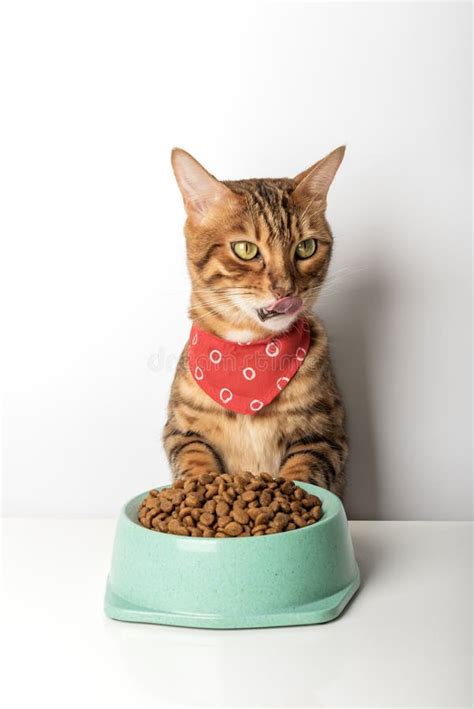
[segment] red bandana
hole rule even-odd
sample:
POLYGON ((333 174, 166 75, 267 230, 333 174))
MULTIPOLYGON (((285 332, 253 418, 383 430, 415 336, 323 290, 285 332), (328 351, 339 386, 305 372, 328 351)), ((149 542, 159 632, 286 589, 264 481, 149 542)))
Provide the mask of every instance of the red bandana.
POLYGON ((310 328, 306 319, 299 319, 289 331, 274 337, 254 342, 242 343, 233 342, 220 338, 193 325, 190 337, 188 351, 188 363, 193 378, 208 396, 225 408, 241 414, 254 414, 272 401, 289 382, 296 373, 306 357, 310 341, 310 328))

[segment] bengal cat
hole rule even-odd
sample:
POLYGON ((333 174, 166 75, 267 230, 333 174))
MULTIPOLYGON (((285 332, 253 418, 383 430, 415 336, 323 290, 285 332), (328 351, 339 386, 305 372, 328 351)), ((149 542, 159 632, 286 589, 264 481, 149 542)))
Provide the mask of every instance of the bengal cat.
POLYGON ((326 276, 331 256, 333 237, 325 215, 327 193, 344 155, 345 147, 340 147, 294 178, 219 181, 208 172, 188 153, 180 149, 172 150, 172 163, 187 215, 185 226, 188 264, 192 287, 189 314, 194 326, 221 339, 222 343, 254 343, 284 336, 298 322, 309 323, 310 341, 304 361, 288 383, 269 404, 252 413, 237 413, 214 400, 200 386, 188 363, 189 342, 182 353, 172 387, 164 433, 164 445, 174 477, 200 474, 205 471, 262 472, 319 485, 342 497, 345 486, 344 467, 348 450, 344 424, 344 410, 331 367, 327 338, 321 322, 310 312, 326 276))

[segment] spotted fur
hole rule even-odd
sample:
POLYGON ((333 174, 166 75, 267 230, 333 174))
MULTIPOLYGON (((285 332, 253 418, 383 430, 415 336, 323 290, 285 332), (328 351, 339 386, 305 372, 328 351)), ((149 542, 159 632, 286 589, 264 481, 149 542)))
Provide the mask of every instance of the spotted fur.
POLYGON ((344 467, 348 450, 344 424, 344 410, 331 367, 327 339, 323 326, 310 312, 328 271, 333 239, 325 214, 327 191, 344 154, 341 147, 293 179, 259 179, 219 182, 183 150, 174 150, 173 165, 188 215, 185 227, 189 270, 192 284, 190 316, 197 326, 224 338, 243 341, 266 338, 291 326, 295 316, 281 316, 261 323, 256 310, 289 293, 301 296, 311 330, 311 344, 304 362, 286 388, 267 406, 253 416, 234 413, 223 408, 207 396, 193 379, 187 367, 187 347, 183 350, 173 383, 164 435, 164 444, 174 476, 199 474, 205 470, 263 472, 315 483, 342 496, 345 486, 344 467), (241 261, 232 251, 231 242, 244 240, 257 244, 260 256, 252 261, 241 261), (295 259, 296 244, 307 238, 317 239, 317 253, 305 260, 295 259))

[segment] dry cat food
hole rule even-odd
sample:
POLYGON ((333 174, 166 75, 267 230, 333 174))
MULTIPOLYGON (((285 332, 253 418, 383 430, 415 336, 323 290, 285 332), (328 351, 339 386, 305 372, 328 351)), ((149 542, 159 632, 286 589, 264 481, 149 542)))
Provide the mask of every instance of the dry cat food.
POLYGON ((293 530, 313 524, 319 520, 322 514, 321 501, 317 496, 308 493, 289 480, 282 478, 274 479, 268 472, 256 476, 246 473, 231 475, 226 473, 218 474, 209 472, 193 478, 181 478, 175 481, 172 487, 161 490, 151 490, 139 509, 139 522, 149 529, 183 536, 224 538, 229 537, 258 536, 293 530))

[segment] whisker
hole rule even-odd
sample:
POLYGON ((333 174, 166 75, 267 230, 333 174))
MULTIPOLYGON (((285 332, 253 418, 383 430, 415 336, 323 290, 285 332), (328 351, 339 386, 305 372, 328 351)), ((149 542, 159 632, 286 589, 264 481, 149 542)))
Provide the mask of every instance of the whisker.
MULTIPOLYGON (((225 303, 229 304, 231 298, 223 296, 217 296, 213 298, 208 298, 204 299, 199 295, 195 297, 199 304, 206 305, 210 305, 220 303, 225 303)), ((250 296, 254 294, 251 293, 242 293, 238 295, 244 296, 246 295, 250 296)))
POLYGON ((169 294, 194 293, 204 292, 209 293, 228 293, 232 292, 239 293, 243 290, 256 291, 260 289, 256 286, 248 285, 244 285, 240 286, 233 286, 229 288, 225 287, 219 288, 207 287, 209 288, 195 288, 183 289, 172 291, 162 291, 163 294, 169 294))

